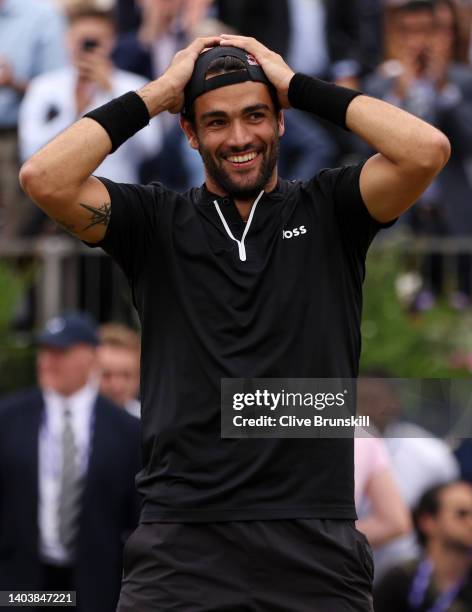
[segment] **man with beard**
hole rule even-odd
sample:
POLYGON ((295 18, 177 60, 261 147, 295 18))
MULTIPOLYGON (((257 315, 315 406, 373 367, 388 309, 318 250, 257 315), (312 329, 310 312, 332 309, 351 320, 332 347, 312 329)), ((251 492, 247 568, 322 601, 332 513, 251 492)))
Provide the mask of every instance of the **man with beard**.
POLYGON ((414 521, 418 540, 423 549, 423 554, 421 559, 405 563, 389 571, 377 587, 375 593, 375 612, 400 612, 405 610, 421 612, 434 611, 466 612, 472 609, 472 487, 469 483, 459 481, 433 487, 423 494, 414 512, 414 521))
POLYGON ((51 217, 65 220, 74 234, 91 246, 102 246, 121 266, 129 280, 142 326, 142 420, 144 467, 136 481, 144 502, 140 525, 127 541, 119 612, 173 609, 190 612, 218 610, 372 611, 372 557, 366 538, 354 528, 353 439, 221 439, 220 394, 222 378, 352 378, 357 376, 360 347, 360 317, 365 256, 374 235, 410 206, 446 163, 451 150, 444 134, 405 112, 356 92, 294 73, 281 57, 251 38, 223 35, 199 39, 177 54, 166 73, 151 84, 95 110, 51 142, 23 166, 20 177, 24 189, 51 217), (206 184, 180 195, 157 183, 146 186, 119 184, 91 176, 103 158, 164 110, 182 112, 181 123, 191 147, 199 150, 205 164, 206 184), (277 174, 277 144, 284 131, 283 109, 294 106, 352 130, 380 152, 359 166, 324 171, 306 183, 281 181, 277 174))

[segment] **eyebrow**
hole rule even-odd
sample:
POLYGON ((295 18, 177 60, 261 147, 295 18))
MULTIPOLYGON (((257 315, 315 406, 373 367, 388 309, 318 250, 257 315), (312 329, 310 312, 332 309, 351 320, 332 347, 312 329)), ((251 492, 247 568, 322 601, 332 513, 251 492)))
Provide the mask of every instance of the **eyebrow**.
MULTIPOLYGON (((270 107, 266 104, 260 103, 246 107, 242 110, 242 114, 247 114, 262 110, 270 110, 270 107)), ((217 110, 213 110, 215 111, 210 111, 202 114, 201 120, 204 120, 212 118, 217 118, 226 117, 229 115, 225 111, 217 110)))

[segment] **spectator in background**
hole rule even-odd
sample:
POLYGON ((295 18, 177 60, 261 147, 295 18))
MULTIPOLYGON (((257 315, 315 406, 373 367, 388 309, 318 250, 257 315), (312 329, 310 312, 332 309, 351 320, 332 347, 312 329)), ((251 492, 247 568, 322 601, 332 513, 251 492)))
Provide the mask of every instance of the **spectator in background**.
POLYGON ((374 593, 375 612, 425 612, 429 611, 468 612, 472 609, 472 485, 463 481, 435 487, 425 492, 414 511, 414 522, 418 538, 422 551, 420 558, 394 568, 380 581, 374 593))
POLYGON ((207 14, 210 4, 210 0, 135 0, 141 11, 141 22, 138 30, 132 30, 121 35, 118 39, 114 55, 116 63, 120 68, 134 72, 150 79, 158 78, 167 68, 176 52, 186 46, 189 40, 194 37, 194 29, 207 14))
POLYGON ((44 72, 63 66, 67 61, 63 40, 64 28, 64 21, 60 12, 52 6, 33 0, 0 0, 0 238, 14 235, 22 217, 23 209, 18 206, 18 202, 21 197, 17 179, 19 166, 18 162, 17 131, 19 105, 26 89, 32 78, 44 72))
MULTIPOLYGON (((71 66, 44 74, 32 80, 21 106, 19 120, 19 132, 21 159, 25 159, 91 109, 107 102, 116 96, 143 86, 147 81, 138 75, 115 68, 110 58, 115 42, 114 21, 111 13, 93 8, 79 8, 70 14, 67 39, 72 62, 71 66)), ((143 130, 129 141, 112 156, 106 158, 96 173, 110 179, 133 183, 138 181, 138 170, 140 162, 158 152, 161 146, 161 122, 157 121, 143 130)), ((38 220, 44 219, 40 211, 24 233, 36 233, 38 220)))
POLYGON ((98 376, 96 350, 98 339, 95 324, 85 315, 73 313, 49 321, 39 338, 37 369, 39 389, 21 392, 0 403, 0 590, 77 590, 77 612, 115 612, 120 588, 123 541, 137 525, 140 504, 133 480, 140 466, 139 422, 98 394, 98 376))
POLYGON ((99 331, 100 339, 100 345, 98 349, 98 359, 101 372, 100 387, 100 392, 111 400, 117 405, 123 407, 131 414, 136 417, 140 417, 140 403, 138 399, 140 380, 140 336, 133 330, 123 325, 116 323, 110 323, 101 326, 99 331))
POLYGON ((119 35, 123 34, 127 32, 134 31, 139 28, 141 18, 139 9, 135 1, 136 0, 116 0, 115 7, 115 11, 117 30, 119 35))
MULTIPOLYGON (((393 383, 383 371, 368 374, 358 382, 358 413, 370 416, 370 421, 383 437, 389 454, 394 475, 402 497, 408 508, 413 508, 424 491, 435 485, 450 482, 458 478, 459 470, 457 462, 451 450, 443 441, 433 436, 430 432, 419 426, 401 419, 401 405, 393 383)), ((407 559, 413 558, 417 553, 417 547, 413 536, 403 536, 384 546, 379 547, 374 553, 377 576, 380 576, 393 565, 407 559)))
POLYGON ((329 61, 327 42, 330 33, 326 34, 325 29, 326 14, 323 0, 259 0, 255 2, 251 0, 241 0, 237 2, 230 0, 216 0, 219 18, 241 34, 247 36, 252 36, 284 57, 294 70, 314 76, 327 76, 329 61))
MULTIPOLYGON (((433 124, 446 133, 452 144, 452 156, 445 170, 420 199, 418 205, 412 209, 407 218, 414 232, 421 235, 438 236, 468 236, 472 235, 471 179, 467 174, 467 165, 472 155, 472 68, 458 62, 459 53, 458 25, 455 6, 452 0, 415 0, 402 3, 393 13, 392 33, 394 38, 393 47, 397 58, 381 66, 379 71, 365 81, 364 92, 395 104, 433 124)), ((432 307, 445 286, 444 279, 443 260, 438 254, 432 254, 422 263, 423 289, 417 296, 414 306, 415 310, 426 310, 432 307)), ((460 310, 469 304, 472 291, 472 269, 470 255, 461 255, 457 262, 458 273, 456 290, 450 297, 452 305, 460 310)))
POLYGON ((382 15, 384 0, 351 0, 347 2, 343 0, 324 0, 328 35, 327 41, 331 63, 330 74, 337 84, 353 88, 360 88, 360 77, 373 71, 381 60, 383 45, 382 36, 383 32, 382 15))
POLYGON ((411 529, 410 519, 408 510, 402 498, 393 473, 388 453, 383 440, 375 435, 370 435, 366 431, 358 430, 354 442, 354 457, 355 503, 358 516, 357 529, 366 536, 370 544, 374 549, 398 537, 409 533, 411 529))

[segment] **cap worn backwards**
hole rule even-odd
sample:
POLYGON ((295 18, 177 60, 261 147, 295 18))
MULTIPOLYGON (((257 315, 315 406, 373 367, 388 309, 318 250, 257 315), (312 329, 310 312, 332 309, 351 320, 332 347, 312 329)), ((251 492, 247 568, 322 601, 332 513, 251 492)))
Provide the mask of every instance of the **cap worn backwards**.
POLYGON ((195 64, 194 70, 192 76, 185 89, 185 101, 183 114, 189 114, 192 105, 196 98, 205 93, 224 86, 250 81, 265 83, 271 91, 271 95, 276 95, 274 87, 265 74, 262 68, 257 61, 254 56, 242 49, 230 46, 218 46, 201 53, 195 64), (242 61, 245 65, 245 69, 237 70, 206 78, 207 73, 211 63, 215 60, 223 57, 233 57, 242 61))

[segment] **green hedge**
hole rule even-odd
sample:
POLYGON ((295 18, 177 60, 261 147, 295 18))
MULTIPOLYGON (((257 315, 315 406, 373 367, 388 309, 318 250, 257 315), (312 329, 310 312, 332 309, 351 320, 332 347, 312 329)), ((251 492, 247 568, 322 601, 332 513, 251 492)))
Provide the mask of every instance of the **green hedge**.
POLYGON ((470 311, 457 312, 444 303, 421 315, 413 315, 399 302, 395 288, 395 282, 400 272, 405 271, 401 243, 396 246, 372 249, 367 259, 367 274, 364 287, 364 303, 362 329, 363 343, 361 362, 361 370, 376 368, 387 369, 394 377, 431 378, 444 378, 470 376, 467 372, 455 369, 451 366, 453 354, 460 352, 472 353, 472 316, 470 311))

